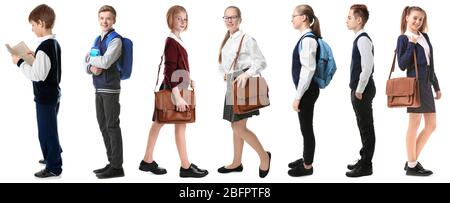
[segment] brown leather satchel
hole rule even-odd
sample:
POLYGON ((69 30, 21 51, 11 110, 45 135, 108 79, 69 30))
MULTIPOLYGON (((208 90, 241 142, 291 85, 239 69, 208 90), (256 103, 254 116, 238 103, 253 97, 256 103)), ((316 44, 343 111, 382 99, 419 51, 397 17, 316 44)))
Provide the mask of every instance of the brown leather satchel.
MULTIPOLYGON (((233 84, 233 112, 236 114, 243 114, 251 112, 270 105, 269 97, 268 93, 269 91, 267 83, 265 79, 260 75, 260 77, 249 77, 244 88, 238 87, 237 83, 233 84)), ((235 70, 245 34, 242 37, 236 56, 231 66, 235 70)))
POLYGON ((391 79, 392 72, 393 72, 395 67, 395 63, 396 53, 395 54, 390 73, 389 78, 386 85, 386 92, 388 99, 387 103, 389 107, 406 107, 417 108, 421 106, 419 87, 418 70, 416 55, 415 49, 414 52, 414 61, 415 71, 416 75, 415 78, 410 77, 406 77, 396 78, 391 79))
MULTIPOLYGON (((161 58, 161 62, 159 65, 157 80, 155 87, 155 121, 160 122, 158 123, 174 124, 191 123, 195 122, 196 117, 195 112, 195 94, 194 89, 190 90, 181 90, 180 93, 185 101, 189 104, 189 108, 184 112, 177 111, 176 107, 174 102, 175 100, 170 90, 163 89, 163 90, 156 91, 156 87, 159 81, 159 77, 161 66, 163 59, 163 55, 161 58)), ((183 63, 186 69, 186 64, 183 58, 182 59, 183 63)))

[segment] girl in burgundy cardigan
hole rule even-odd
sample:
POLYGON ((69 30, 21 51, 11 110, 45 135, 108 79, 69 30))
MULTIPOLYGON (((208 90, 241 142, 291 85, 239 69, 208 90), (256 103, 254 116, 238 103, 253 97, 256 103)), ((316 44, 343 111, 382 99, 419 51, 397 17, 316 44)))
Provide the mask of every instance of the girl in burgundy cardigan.
MULTIPOLYGON (((164 52, 165 60, 164 79, 160 89, 166 89, 171 90, 175 100, 176 110, 182 112, 186 111, 189 107, 187 103, 182 97, 180 93, 180 89, 186 89, 191 84, 192 88, 194 88, 189 77, 189 73, 188 56, 182 40, 181 41, 180 34, 187 29, 188 23, 188 19, 186 9, 180 6, 172 6, 167 13, 167 23, 171 32, 166 41, 164 52), (172 79, 173 77, 177 79, 172 79)), ((198 168, 196 165, 189 162, 186 149, 185 133, 186 129, 186 124, 175 124, 175 130, 176 144, 181 162, 180 173, 180 177, 195 177, 199 178, 207 175, 209 171, 198 168)), ((143 160, 141 161, 139 169, 143 171, 149 171, 155 174, 165 174, 166 172, 165 168, 158 167, 158 165, 153 158, 153 152, 160 130, 164 124, 155 121, 155 115, 149 134, 146 152, 143 160)))

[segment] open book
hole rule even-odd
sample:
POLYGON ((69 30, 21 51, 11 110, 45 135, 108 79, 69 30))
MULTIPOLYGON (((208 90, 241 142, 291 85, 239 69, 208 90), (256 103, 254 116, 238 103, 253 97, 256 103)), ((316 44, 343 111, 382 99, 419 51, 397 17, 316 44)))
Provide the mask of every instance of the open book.
POLYGON ((5 45, 7 49, 11 54, 16 55, 23 59, 24 61, 30 65, 32 65, 35 59, 33 55, 29 54, 31 51, 23 41, 21 42, 13 47, 12 48, 9 44, 5 44, 5 45))

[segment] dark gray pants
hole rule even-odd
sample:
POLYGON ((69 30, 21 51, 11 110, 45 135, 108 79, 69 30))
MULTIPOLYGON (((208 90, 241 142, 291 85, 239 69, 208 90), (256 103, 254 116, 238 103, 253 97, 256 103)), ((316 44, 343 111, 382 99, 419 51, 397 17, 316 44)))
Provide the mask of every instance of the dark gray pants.
POLYGON ((111 167, 119 169, 122 168, 123 158, 123 153, 122 140, 119 117, 120 113, 120 107, 119 98, 120 94, 96 93, 96 109, 97 119, 103 138, 107 153, 108 160, 111 165, 111 167))

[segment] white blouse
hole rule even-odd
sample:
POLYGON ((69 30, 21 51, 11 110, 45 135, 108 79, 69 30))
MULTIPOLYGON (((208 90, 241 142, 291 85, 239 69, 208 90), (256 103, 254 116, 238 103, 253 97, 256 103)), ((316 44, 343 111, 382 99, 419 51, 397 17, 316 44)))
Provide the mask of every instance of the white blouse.
POLYGON ((410 38, 413 36, 414 36, 418 37, 417 42, 417 43, 423 47, 425 52, 427 63, 427 65, 430 65, 430 59, 431 55, 430 52, 430 48, 427 41, 426 40, 422 33, 419 32, 419 36, 413 33, 408 30, 404 33, 404 34, 410 38))
MULTIPOLYGON (((301 100, 302 97, 309 87, 314 75, 316 67, 316 55, 318 44, 314 38, 306 37, 301 41, 301 48, 299 45, 299 56, 301 63, 301 68, 298 85, 295 97, 295 99, 301 100)), ((307 29, 301 32, 300 38, 304 36, 307 33, 312 31, 311 29, 307 29)))
POLYGON ((258 74, 264 69, 266 68, 266 61, 259 48, 257 44, 255 39, 250 36, 245 34, 239 57, 237 63, 235 71, 231 66, 236 56, 239 46, 241 40, 244 33, 239 30, 230 36, 226 43, 221 51, 222 55, 222 62, 219 66, 219 70, 222 75, 231 73, 248 68, 247 72, 250 76, 254 76, 258 74))

